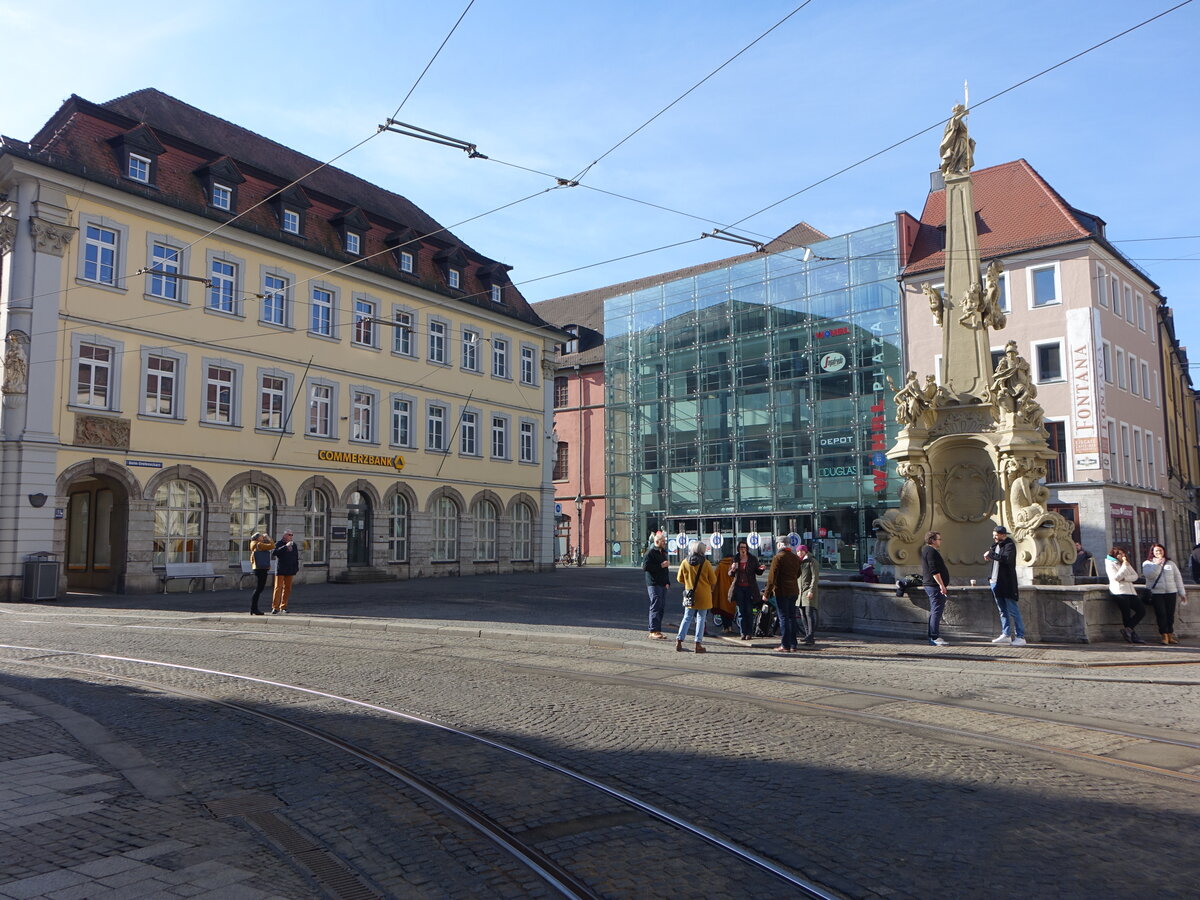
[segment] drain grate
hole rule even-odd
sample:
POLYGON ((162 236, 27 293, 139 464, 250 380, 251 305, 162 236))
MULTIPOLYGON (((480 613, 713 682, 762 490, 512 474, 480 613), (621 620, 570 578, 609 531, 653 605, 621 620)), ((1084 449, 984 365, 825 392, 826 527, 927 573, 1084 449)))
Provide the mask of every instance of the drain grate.
POLYGON ((294 854, 296 860, 306 867, 320 883, 334 894, 340 900, 379 900, 380 896, 365 885, 335 857, 324 850, 314 849, 294 854))

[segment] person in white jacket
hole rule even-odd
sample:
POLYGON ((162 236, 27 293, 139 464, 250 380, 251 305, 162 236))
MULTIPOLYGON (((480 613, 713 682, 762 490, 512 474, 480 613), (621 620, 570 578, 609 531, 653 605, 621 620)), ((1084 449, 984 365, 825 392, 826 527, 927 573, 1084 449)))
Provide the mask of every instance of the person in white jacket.
POLYGON ((1114 546, 1104 561, 1109 583, 1110 597, 1120 608, 1123 623, 1122 634, 1125 640, 1132 643, 1145 643, 1136 631, 1136 627, 1145 614, 1145 606, 1138 594, 1134 585, 1139 573, 1129 562, 1126 551, 1118 546, 1114 546))
POLYGON ((1174 623, 1177 599, 1180 604, 1187 604, 1186 587, 1179 566, 1169 558, 1164 545, 1156 543, 1151 545, 1149 557, 1142 565, 1142 574, 1149 589, 1162 644, 1173 644, 1178 642, 1174 634, 1174 623))

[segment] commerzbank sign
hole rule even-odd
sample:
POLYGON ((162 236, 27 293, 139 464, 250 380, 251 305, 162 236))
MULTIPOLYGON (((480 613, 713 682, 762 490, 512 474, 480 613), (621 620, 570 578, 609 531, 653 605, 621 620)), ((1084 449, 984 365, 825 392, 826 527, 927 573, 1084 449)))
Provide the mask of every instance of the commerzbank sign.
POLYGON ((404 468, 405 462, 403 455, 388 456, 354 453, 330 450, 320 450, 317 454, 318 460, 325 462, 386 467, 400 472, 404 468))

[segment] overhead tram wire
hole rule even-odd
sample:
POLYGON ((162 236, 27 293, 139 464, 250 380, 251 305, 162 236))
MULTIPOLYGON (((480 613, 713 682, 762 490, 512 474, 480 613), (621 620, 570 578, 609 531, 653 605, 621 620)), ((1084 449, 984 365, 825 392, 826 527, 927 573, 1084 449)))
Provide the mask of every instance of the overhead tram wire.
MULTIPOLYGON (((1153 22, 1193 2, 1193 0, 1184 1, 1081 51, 1008 87, 977 102, 969 108, 968 113, 998 98, 1153 22)), ((823 178, 725 227, 733 228, 822 184, 944 125, 947 119, 943 119, 921 130, 823 178)))
POLYGON ((802 3, 744 47, 695 84, 648 119, 590 163, 571 180, 579 183, 592 168, 657 119, 701 86, 808 5, 813 0, 805 0, 802 3))
POLYGON ((475 0, 470 0, 429 61, 390 118, 396 118, 427 73, 474 4, 475 0))

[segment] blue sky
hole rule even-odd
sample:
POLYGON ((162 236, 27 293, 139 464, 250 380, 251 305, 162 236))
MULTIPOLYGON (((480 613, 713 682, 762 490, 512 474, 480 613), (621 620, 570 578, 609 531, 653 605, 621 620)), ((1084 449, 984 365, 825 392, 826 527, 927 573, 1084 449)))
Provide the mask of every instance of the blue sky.
MULTIPOLYGON (((476 143, 490 161, 394 134, 379 135, 337 162, 342 168, 408 197, 478 250, 513 266, 512 276, 533 301, 731 255, 740 248, 699 234, 741 219, 944 118, 969 79, 972 103, 991 96, 1174 5, 1173 0, 1010 0, 1006 4, 814 0, 710 80, 592 167, 580 187, 541 192, 554 183, 515 164, 569 179, 792 10, 801 0, 564 3, 558 0, 477 0, 405 105, 399 119, 476 143), (552 278, 545 276, 680 242, 684 245, 552 278), (613 197, 602 190, 687 213, 698 219, 613 197), (464 225, 455 224, 531 195, 530 199, 464 225)), ((324 3, 247 0, 156 8, 148 21, 115 14, 107 3, 0 0, 6 82, 0 109, 0 132, 26 140, 72 92, 98 103, 149 85, 324 161, 369 137, 395 111, 466 6, 468 0, 324 3)), ((1024 157, 1073 205, 1106 219, 1109 236, 1159 284, 1175 310, 1180 336, 1200 360, 1200 175, 1197 168, 1200 2, 1196 2, 977 108, 970 118, 978 168, 1024 157)), ((889 220, 898 209, 919 214, 937 158, 938 128, 740 224, 743 233, 773 237, 802 219, 831 235, 889 220)))

